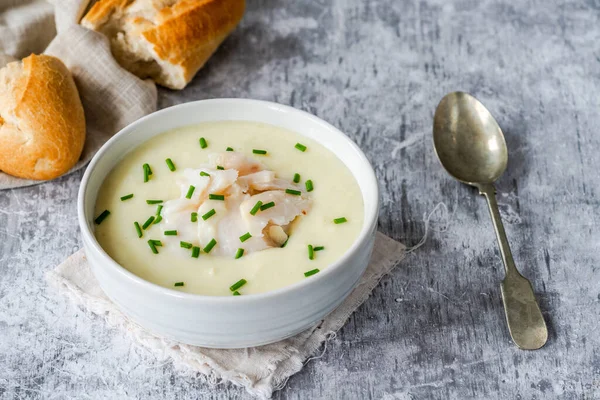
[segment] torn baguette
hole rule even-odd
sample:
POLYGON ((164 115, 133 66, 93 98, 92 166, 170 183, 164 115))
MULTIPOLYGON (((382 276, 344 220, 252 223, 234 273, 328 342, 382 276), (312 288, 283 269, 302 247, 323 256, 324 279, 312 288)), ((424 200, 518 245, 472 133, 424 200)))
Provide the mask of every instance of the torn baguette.
POLYGON ((67 67, 57 58, 46 55, 32 55, 20 61, 12 62, 0 70, 0 170, 16 177, 39 180, 53 179, 63 174, 76 164, 82 152, 86 133, 84 112, 75 83, 67 67))
POLYGON ((109 38, 113 55, 124 68, 143 79, 150 78, 160 85, 173 89, 183 89, 240 21, 243 15, 245 7, 245 0, 100 0, 90 9, 81 22, 84 27, 101 32, 109 38))

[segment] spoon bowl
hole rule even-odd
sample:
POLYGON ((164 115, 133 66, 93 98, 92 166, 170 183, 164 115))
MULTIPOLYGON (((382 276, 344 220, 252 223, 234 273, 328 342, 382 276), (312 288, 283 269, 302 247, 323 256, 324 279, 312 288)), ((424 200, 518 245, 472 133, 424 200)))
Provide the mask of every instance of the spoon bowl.
POLYGON ((472 185, 479 183, 492 183, 500 177, 506 168, 508 160, 508 152, 504 136, 499 125, 489 111, 475 97, 463 92, 454 92, 445 96, 438 105, 434 117, 434 143, 438 158, 446 170, 455 178, 465 183, 472 185))

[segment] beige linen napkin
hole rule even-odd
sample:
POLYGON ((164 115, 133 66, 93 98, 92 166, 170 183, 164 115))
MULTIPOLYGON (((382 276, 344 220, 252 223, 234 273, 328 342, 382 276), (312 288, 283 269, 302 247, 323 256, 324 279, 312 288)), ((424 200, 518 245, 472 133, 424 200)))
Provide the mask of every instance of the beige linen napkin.
MULTIPOLYGON (((78 23, 90 0, 53 0, 54 6, 42 1, 12 0, 0 0, 0 68, 9 62, 26 57, 30 54, 43 52, 61 59, 70 70, 75 80, 85 111, 87 132, 86 141, 80 160, 69 172, 75 171, 86 165, 99 148, 117 131, 139 118, 156 110, 157 96, 155 83, 141 80, 119 66, 112 57, 108 40, 101 34, 81 27, 78 23)), ((0 172, 0 190, 36 184, 40 181, 22 179, 0 172)))
POLYGON ((282 388, 290 376, 301 370, 305 362, 319 350, 345 323, 348 318, 369 296, 382 277, 390 272, 406 254, 405 246, 382 234, 377 233, 372 259, 365 273, 356 287, 342 304, 317 325, 295 336, 279 342, 254 348, 225 350, 205 348, 183 344, 154 335, 129 319, 105 296, 94 277, 87 263, 83 250, 78 251, 48 274, 48 280, 76 304, 92 313, 104 318, 110 326, 120 329, 128 334, 134 342, 153 351, 157 357, 171 359, 175 367, 185 373, 192 374, 200 373, 206 377, 208 382, 213 384, 230 382, 246 389, 248 393, 262 399, 270 398, 273 392, 282 388))

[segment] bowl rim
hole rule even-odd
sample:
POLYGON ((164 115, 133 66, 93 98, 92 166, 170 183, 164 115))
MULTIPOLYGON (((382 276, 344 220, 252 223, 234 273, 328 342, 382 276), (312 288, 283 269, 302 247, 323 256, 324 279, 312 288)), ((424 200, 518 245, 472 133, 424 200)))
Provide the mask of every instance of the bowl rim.
MULTIPOLYGON (((341 131, 321 118, 302 110, 289 106, 269 101, 239 98, 215 98, 182 103, 158 110, 143 117, 127 125, 110 138, 95 154, 86 169, 79 188, 77 204, 78 221, 85 249, 91 248, 102 260, 103 268, 109 268, 124 278, 144 287, 158 294, 182 300, 195 300, 210 303, 221 303, 226 304, 238 301, 255 302, 298 291, 325 279, 334 273, 355 256, 377 225, 380 204, 378 183, 373 168, 365 155, 355 142, 341 131), (359 185, 363 197, 371 197, 371 202, 373 206, 368 209, 364 206, 363 225, 359 234, 351 245, 341 257, 329 265, 320 273, 287 286, 265 292, 240 296, 214 296, 183 292, 162 286, 146 280, 131 272, 110 257, 100 245, 88 225, 85 209, 85 202, 88 184, 95 171, 100 159, 110 154, 113 147, 123 137, 136 131, 137 127, 152 119, 166 116, 175 109, 184 108, 193 108, 205 103, 220 103, 239 106, 245 104, 252 104, 256 106, 263 107, 270 112, 281 111, 298 114, 300 116, 320 125, 331 134, 335 135, 347 141, 366 168, 367 185, 359 185)), ((268 121, 255 121, 268 124, 268 121)))

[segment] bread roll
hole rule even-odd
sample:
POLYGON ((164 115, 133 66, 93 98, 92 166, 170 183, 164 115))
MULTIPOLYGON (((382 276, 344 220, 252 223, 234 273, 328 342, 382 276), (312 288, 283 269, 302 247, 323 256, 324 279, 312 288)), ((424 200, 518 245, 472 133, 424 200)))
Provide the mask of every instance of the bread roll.
POLYGON ((0 71, 0 170, 14 176, 30 179, 44 180, 56 178, 69 170, 79 160, 85 140, 85 121, 83 108, 73 78, 64 64, 57 58, 45 55, 32 55, 20 61, 12 62, 0 71))
POLYGON ((104 33, 110 40, 112 53, 121 66, 143 79, 151 78, 158 84, 174 89, 183 89, 243 17, 245 0, 99 0, 89 11, 81 21, 82 26, 104 33))

